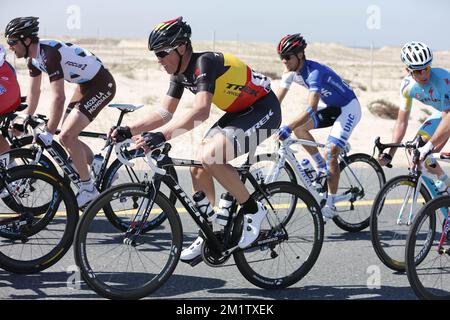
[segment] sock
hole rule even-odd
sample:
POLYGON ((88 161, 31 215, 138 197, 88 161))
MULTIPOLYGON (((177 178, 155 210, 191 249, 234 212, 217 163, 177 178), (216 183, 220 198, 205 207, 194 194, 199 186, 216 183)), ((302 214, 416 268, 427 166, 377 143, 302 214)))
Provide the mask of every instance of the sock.
POLYGON ((330 206, 330 207, 335 205, 335 202, 336 194, 333 194, 329 193, 327 199, 326 205, 330 206))
POLYGON ((438 179, 445 183, 447 187, 450 187, 450 179, 447 174, 444 173, 440 176, 438 176, 438 179))
POLYGON ((324 159, 320 153, 318 151, 317 153, 311 156, 315 162, 318 168, 321 168, 326 166, 326 163, 324 159))
POLYGON ((93 179, 91 179, 84 181, 80 181, 80 190, 94 191, 94 184, 92 180, 93 179))
POLYGON ((247 201, 242 204, 241 205, 243 209, 245 214, 253 214, 257 212, 258 211, 258 207, 256 202, 251 196, 247 201))

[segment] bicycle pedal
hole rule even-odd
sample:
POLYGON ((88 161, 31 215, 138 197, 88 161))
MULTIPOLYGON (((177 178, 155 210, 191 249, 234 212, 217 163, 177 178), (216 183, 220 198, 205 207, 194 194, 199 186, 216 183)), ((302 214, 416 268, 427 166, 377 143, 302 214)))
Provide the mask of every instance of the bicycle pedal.
POLYGON ((191 260, 185 261, 180 259, 181 262, 189 264, 192 267, 194 267, 203 261, 203 259, 201 255, 191 260))

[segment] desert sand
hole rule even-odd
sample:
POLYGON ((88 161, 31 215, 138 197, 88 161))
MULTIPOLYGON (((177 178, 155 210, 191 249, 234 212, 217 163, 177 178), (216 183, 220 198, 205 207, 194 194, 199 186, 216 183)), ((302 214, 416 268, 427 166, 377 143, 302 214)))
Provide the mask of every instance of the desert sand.
MULTIPOLYGON (((334 43, 309 43, 306 52, 307 58, 329 65, 353 87, 362 106, 362 117, 350 140, 353 152, 372 153, 374 138, 379 135, 384 143, 390 141, 395 120, 382 119, 371 113, 368 108, 373 102, 380 99, 394 105, 399 105, 399 88, 402 79, 406 74, 399 56, 400 47, 386 47, 374 49, 350 48, 334 43)), ((124 124, 130 123, 141 118, 152 109, 157 107, 168 89, 169 76, 158 64, 153 54, 147 50, 147 39, 112 40, 108 39, 70 39, 56 36, 51 38, 77 43, 96 54, 116 78, 117 92, 113 103, 122 103, 145 104, 144 108, 126 116, 124 124)), ((194 51, 213 51, 227 52, 237 56, 256 70, 272 78, 272 89, 277 90, 283 68, 275 49, 276 44, 263 43, 219 42, 193 41, 194 51)), ((194 156, 196 147, 205 131, 224 113, 213 105, 210 118, 191 132, 172 140, 172 156, 190 158, 194 156)), ((307 89, 294 84, 282 104, 284 118, 300 112, 306 107, 307 89)), ((119 112, 106 107, 86 130, 105 132, 116 122, 119 112)), ((413 138, 421 122, 432 109, 415 100, 406 138, 413 138)), ((18 61, 10 51, 7 58, 16 67, 23 96, 27 93, 29 81, 24 58, 18 61)), ((47 114, 51 99, 48 77, 44 75, 41 90, 41 98, 37 113, 47 114)), ((194 96, 186 89, 174 118, 183 117, 184 113, 193 106, 194 96)), ((434 66, 450 69, 450 51, 434 52, 434 66)), ((330 129, 320 129, 313 132, 317 141, 324 142, 330 129)), ((407 166, 406 157, 398 152, 393 165, 407 166)), ((103 143, 91 140, 87 141, 95 152, 99 151, 103 143)), ((66 82, 66 102, 70 100, 74 86, 66 82)), ((263 147, 269 150, 273 147, 271 143, 265 143, 263 147)), ((444 150, 450 150, 448 144, 444 150)))

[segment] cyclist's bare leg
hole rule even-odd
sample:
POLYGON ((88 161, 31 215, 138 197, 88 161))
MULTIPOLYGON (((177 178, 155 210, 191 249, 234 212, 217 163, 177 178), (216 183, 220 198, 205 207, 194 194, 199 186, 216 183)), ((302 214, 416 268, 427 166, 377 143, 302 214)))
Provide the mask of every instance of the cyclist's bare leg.
MULTIPOLYGON (((314 124, 311 118, 308 122, 301 126, 295 129, 294 132, 297 138, 302 139, 303 139, 315 142, 315 141, 314 137, 310 134, 310 130, 314 129, 314 124)), ((319 152, 317 147, 307 146, 302 145, 304 146, 302 147, 311 155, 313 155, 319 152)))
POLYGON ((215 188, 212 176, 203 168, 192 167, 190 171, 192 179, 193 185, 193 192, 201 191, 205 192, 206 195, 212 206, 216 205, 215 204, 215 188))
POLYGON ((241 180, 237 171, 235 168, 227 163, 236 157, 234 153, 234 147, 232 142, 228 138, 221 134, 217 134, 202 143, 201 160, 204 168, 209 175, 213 177, 228 191, 233 195, 240 204, 245 203, 250 198, 250 194, 241 180))
POLYGON ((88 165, 88 158, 92 156, 92 152, 88 146, 79 140, 78 136, 82 130, 90 124, 90 120, 82 113, 77 109, 73 109, 65 120, 60 133, 60 140, 71 156, 73 163, 79 174, 82 181, 86 181, 90 179, 90 171, 88 165))
POLYGON ((337 146, 331 143, 327 149, 326 159, 328 164, 329 174, 328 179, 327 177, 328 186, 328 190, 330 194, 336 194, 338 189, 340 174, 339 166, 338 161, 338 157, 340 153, 341 149, 337 146))

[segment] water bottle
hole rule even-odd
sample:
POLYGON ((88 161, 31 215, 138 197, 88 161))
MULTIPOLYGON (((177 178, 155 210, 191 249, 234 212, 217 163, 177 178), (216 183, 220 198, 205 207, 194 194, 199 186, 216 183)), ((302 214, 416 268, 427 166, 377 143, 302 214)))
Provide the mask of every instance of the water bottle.
POLYGON ((196 206, 203 218, 209 222, 213 222, 216 218, 216 214, 205 194, 203 191, 198 191, 193 195, 193 199, 195 202, 196 206))
POLYGON ((216 221, 219 225, 224 226, 227 224, 229 215, 230 215, 231 208, 233 201, 233 197, 230 193, 226 192, 221 195, 221 198, 219 202, 219 208, 217 214, 216 221))
POLYGON ((308 159, 303 159, 300 164, 301 168, 300 173, 304 180, 306 185, 306 187, 311 187, 312 183, 313 179, 314 181, 314 176, 313 174, 315 171, 313 167, 308 159))
POLYGON ((101 169, 102 164, 104 160, 104 157, 100 154, 96 154, 93 159, 91 166, 91 172, 93 173, 94 177, 97 177, 101 169))

